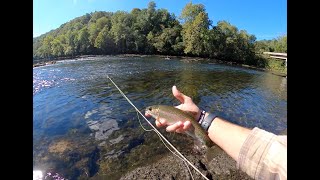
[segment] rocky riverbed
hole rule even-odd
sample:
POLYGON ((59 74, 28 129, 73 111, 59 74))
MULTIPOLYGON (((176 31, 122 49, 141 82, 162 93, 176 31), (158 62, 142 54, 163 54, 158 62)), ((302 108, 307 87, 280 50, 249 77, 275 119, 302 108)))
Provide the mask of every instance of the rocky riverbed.
MULTIPOLYGON (((207 177, 210 179, 252 179, 248 175, 241 171, 236 168, 236 162, 229 156, 225 152, 221 151, 216 154, 215 157, 208 161, 205 155, 203 155, 194 151, 190 151, 185 153, 185 157, 195 166, 207 177)), ((192 178, 185 164, 179 158, 172 154, 168 154, 170 155, 165 156, 157 161, 149 165, 143 167, 139 167, 125 174, 120 180, 143 179, 161 179, 165 180, 180 179, 192 179, 192 178)), ((189 167, 192 173, 193 179, 205 179, 190 166, 189 167)))

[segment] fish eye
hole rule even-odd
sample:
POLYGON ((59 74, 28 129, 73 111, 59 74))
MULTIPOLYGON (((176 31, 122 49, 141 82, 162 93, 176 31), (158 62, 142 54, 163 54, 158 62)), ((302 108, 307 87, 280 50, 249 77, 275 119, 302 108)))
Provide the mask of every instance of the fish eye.
POLYGON ((150 107, 147 109, 150 111, 152 111, 152 108, 150 107))

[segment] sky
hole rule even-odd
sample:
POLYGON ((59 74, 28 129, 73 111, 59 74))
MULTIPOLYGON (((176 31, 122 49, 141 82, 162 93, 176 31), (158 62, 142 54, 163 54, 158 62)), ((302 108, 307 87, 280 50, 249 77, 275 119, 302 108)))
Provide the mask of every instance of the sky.
MULTIPOLYGON (((248 33, 256 36, 257 40, 267 39, 273 39, 287 34, 287 0, 192 0, 192 4, 203 4, 205 7, 210 19, 215 26, 219 20, 225 20, 235 26, 240 30, 246 30, 248 33)), ((100 11, 115 12, 119 10, 129 12, 134 8, 146 8, 150 0, 33 0, 33 37, 36 37, 49 31, 57 28, 61 25, 77 17, 96 11, 100 11)), ((154 0, 157 9, 163 8, 167 9, 170 13, 174 13, 178 17, 186 4, 190 2, 190 0, 154 0)))

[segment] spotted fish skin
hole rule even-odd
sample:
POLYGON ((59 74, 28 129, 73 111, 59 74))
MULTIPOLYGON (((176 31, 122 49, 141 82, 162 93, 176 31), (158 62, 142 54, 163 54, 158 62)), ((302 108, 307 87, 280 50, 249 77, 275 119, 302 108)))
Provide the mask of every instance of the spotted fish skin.
POLYGON ((214 144, 208 136, 207 132, 206 132, 194 118, 191 114, 181 110, 172 106, 162 105, 154 105, 146 108, 146 113, 150 115, 157 120, 159 120, 159 118, 164 118, 166 121, 168 125, 174 124, 175 123, 179 121, 183 122, 188 121, 190 121, 193 127, 194 128, 190 128, 190 130, 186 131, 186 133, 194 138, 199 141, 208 148, 212 147, 214 144))

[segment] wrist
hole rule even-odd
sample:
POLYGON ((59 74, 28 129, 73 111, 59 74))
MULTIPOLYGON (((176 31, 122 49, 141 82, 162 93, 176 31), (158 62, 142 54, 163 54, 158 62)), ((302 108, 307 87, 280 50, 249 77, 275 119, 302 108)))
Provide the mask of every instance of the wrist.
POLYGON ((206 111, 202 110, 200 110, 198 114, 200 115, 198 117, 197 120, 200 125, 203 121, 205 117, 206 111))
POLYGON ((199 121, 201 114, 202 111, 199 109, 195 117, 195 120, 199 122, 199 121))
POLYGON ((207 132, 208 132, 208 130, 212 123, 218 116, 213 113, 210 113, 206 112, 204 116, 202 121, 200 122, 199 123, 203 129, 207 132))
POLYGON ((205 118, 210 114, 207 112, 206 111, 205 115, 204 119, 205 118))

